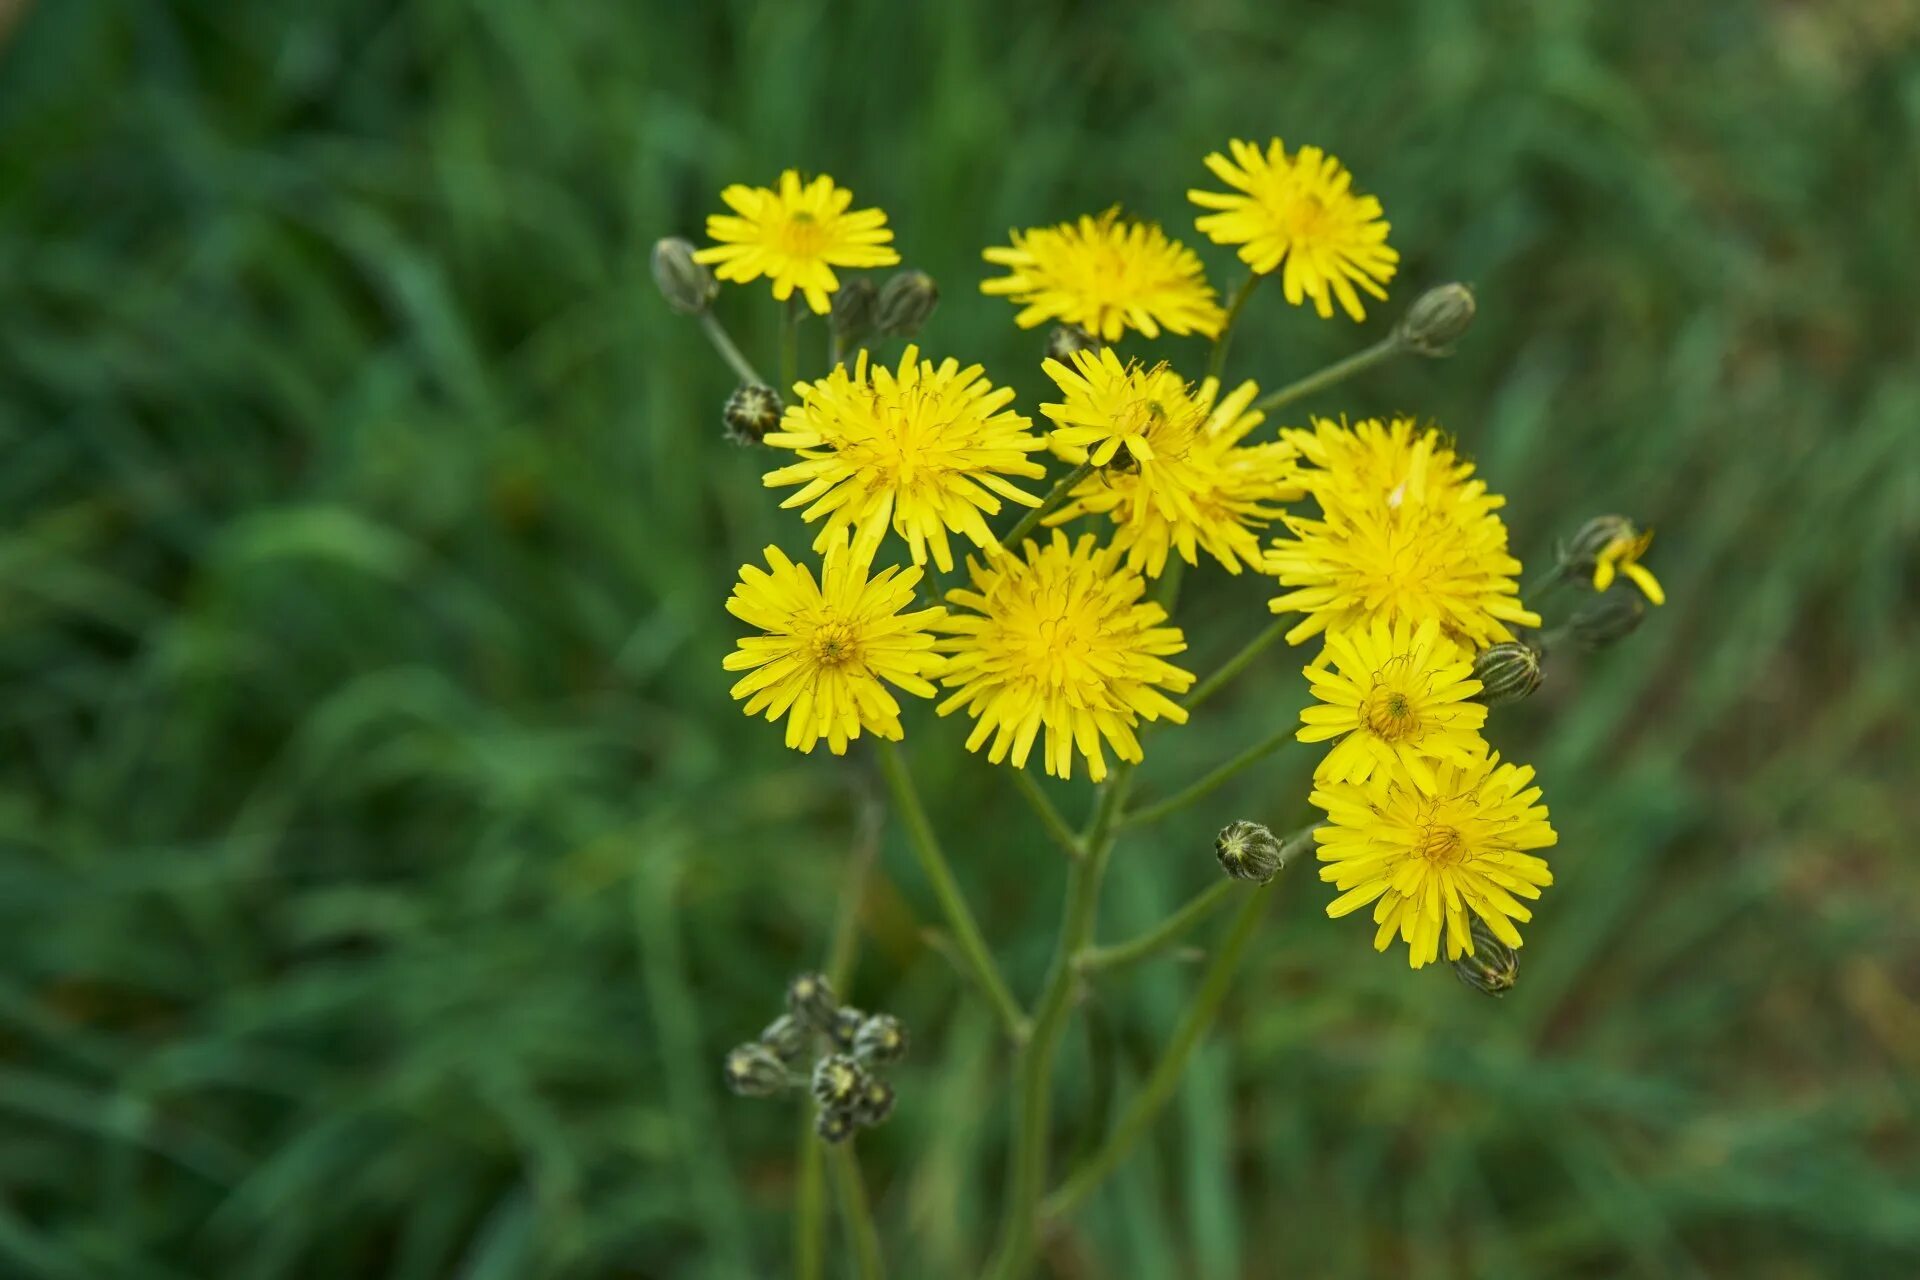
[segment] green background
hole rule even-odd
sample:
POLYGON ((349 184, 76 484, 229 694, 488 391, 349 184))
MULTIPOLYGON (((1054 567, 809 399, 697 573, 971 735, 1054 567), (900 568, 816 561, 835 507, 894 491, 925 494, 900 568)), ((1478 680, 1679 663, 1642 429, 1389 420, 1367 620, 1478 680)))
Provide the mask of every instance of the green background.
MULTIPOLYGON (((1659 527, 1652 560, 1672 599, 1631 642, 1594 660, 1554 662, 1546 689, 1490 726, 1497 747, 1537 764, 1561 839, 1513 996, 1498 1002, 1371 950, 1364 920, 1329 921, 1310 865, 1292 868, 1214 1036, 1145 1147, 1047 1250, 1057 1276, 1899 1276, 1920 1258, 1920 877, 1913 862, 1920 377, 1914 349, 1920 13, 1898 0, 1785 3, 884 3, 154 2, 12 3, 0 82, 0 1275, 63 1277, 761 1276, 786 1269, 795 1112, 718 1088, 719 1057, 773 1015, 787 975, 820 962, 871 781, 869 757, 797 756, 727 699, 725 596, 741 561, 807 538, 757 482, 769 459, 720 439, 727 372, 649 283, 651 240, 699 233, 723 183, 824 170, 890 213, 904 256, 945 288, 924 344, 984 363, 1036 413, 1041 338, 977 290, 980 246, 1117 200, 1188 241, 1201 156, 1235 135, 1325 144, 1384 200, 1404 262, 1390 302, 1358 327, 1256 297, 1229 368, 1275 386, 1379 337, 1420 287, 1458 277, 1478 286, 1481 318, 1452 361, 1400 360, 1301 409, 1435 417, 1507 496, 1516 551, 1536 566, 1586 516, 1616 509, 1659 527)), ((857 1144, 897 1275, 966 1275, 990 1244, 1005 1136, 1004 1054, 981 1006, 925 937, 933 900, 892 824, 866 905, 853 1000, 901 1014, 916 1037, 895 1119, 857 1144)), ((1017 992, 1031 998, 1048 955, 1064 872, 1009 784, 919 704, 907 738, 966 888, 1017 992)), ((1304 821, 1304 747, 1118 849, 1100 930, 1111 941, 1212 881, 1211 832, 1229 818, 1304 821)), ((1103 1091, 1124 1095, 1183 1007, 1195 966, 1168 960, 1098 989, 1060 1064, 1061 1161, 1099 1129, 1103 1091)), ((1190 726, 1155 739, 1140 786, 1161 795, 1297 713, 1298 661, 1277 651, 1190 726)), ((1264 624, 1261 583, 1192 573, 1183 615, 1202 672, 1264 624)), ((760 286, 726 291, 720 313, 766 365, 775 310, 760 286)), ((1128 344, 1196 369, 1200 343, 1128 344)), ((1199 245, 1218 283, 1232 282, 1227 251, 1199 245)))

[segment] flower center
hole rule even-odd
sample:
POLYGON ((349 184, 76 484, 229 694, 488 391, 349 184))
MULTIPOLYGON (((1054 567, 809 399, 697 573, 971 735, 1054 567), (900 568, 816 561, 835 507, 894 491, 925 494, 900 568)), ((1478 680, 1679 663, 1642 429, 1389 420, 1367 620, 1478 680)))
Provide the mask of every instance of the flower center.
POLYGON ((1413 696, 1405 686, 1407 660, 1403 656, 1390 659, 1385 669, 1375 673, 1373 686, 1366 696, 1360 709, 1362 721, 1370 732, 1387 742, 1397 742, 1420 735, 1424 726, 1413 696))
POLYGON ((859 654, 859 648, 853 628, 846 623, 830 622, 821 625, 814 631, 811 644, 813 657, 816 665, 822 667, 837 667, 857 661, 859 654))
POLYGON ((1462 861, 1465 850, 1465 844, 1462 834, 1457 828, 1438 824, 1428 824, 1419 830, 1415 852, 1430 863, 1452 865, 1462 861))
POLYGON ((1310 242, 1323 236, 1327 221, 1327 207, 1320 198, 1314 195, 1301 195, 1294 198, 1289 202, 1283 221, 1290 238, 1298 242, 1310 242))
POLYGON ((790 214, 778 237, 780 249, 793 258, 816 256, 826 241, 827 236, 825 227, 817 221, 811 213, 803 210, 790 214))

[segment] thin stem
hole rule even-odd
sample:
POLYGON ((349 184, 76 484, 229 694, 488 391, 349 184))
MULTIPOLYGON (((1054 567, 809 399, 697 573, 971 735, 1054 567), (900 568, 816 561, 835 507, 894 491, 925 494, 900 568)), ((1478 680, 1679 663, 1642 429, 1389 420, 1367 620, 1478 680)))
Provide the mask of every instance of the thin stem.
POLYGON ((1077 860, 1085 855, 1077 836, 1045 794, 1039 783, 1024 769, 1013 769, 1012 773, 1017 787, 1033 809, 1050 835, 1070 858, 1077 860))
POLYGON ((858 925, 868 877, 878 854, 884 822, 884 806, 873 791, 870 777, 863 771, 857 774, 857 814, 853 848, 849 860, 824 972, 834 991, 844 992, 850 977, 858 938, 858 925))
POLYGON ((800 1158, 795 1189, 795 1216, 793 1236, 793 1263, 795 1280, 820 1280, 823 1268, 824 1206, 823 1182, 824 1144, 816 1133, 813 1110, 810 1106, 800 1108, 797 1142, 800 1158))
POLYGON ((1523 602, 1544 592, 1552 589, 1569 580, 1569 575, 1565 566, 1556 562, 1554 566, 1534 576, 1521 588, 1521 598, 1523 602))
POLYGON ((1035 1249, 1039 1202, 1047 1181, 1047 1153, 1050 1124, 1052 1063, 1068 1018, 1077 975, 1073 960, 1092 937, 1100 886, 1132 774, 1131 765, 1122 765, 1103 787, 1083 844, 1088 856, 1072 865, 1061 926, 1046 983, 1035 1010, 1032 1035, 1022 1049, 1018 1065, 1014 1145, 1010 1157, 1000 1245, 988 1274, 997 1280, 1013 1280, 1027 1273, 1035 1249))
POLYGON ((751 385, 767 385, 765 380, 747 359, 732 340, 719 320, 710 310, 698 316, 701 326, 711 344, 736 375, 744 382, 751 385))
POLYGON ((1069 1213, 1113 1171, 1152 1122, 1176 1086, 1197 1044, 1213 1023, 1231 983, 1232 975, 1260 920, 1276 881, 1250 891, 1231 923, 1226 936, 1201 979, 1200 985, 1161 1057, 1105 1143, 1046 1200, 1042 1208, 1043 1217, 1053 1219, 1069 1213))
POLYGON ((1290 626, 1285 618, 1273 622, 1200 683, 1182 705, 1190 713, 1238 675, 1259 655, 1285 634, 1290 626))
POLYGON ((1221 374, 1234 327, 1241 312, 1254 289, 1264 277, 1258 274, 1250 273, 1235 291, 1229 302, 1223 324, 1212 345, 1206 377, 1218 378, 1221 374))
POLYGON ((1009 532, 1000 539, 1002 545, 1017 551, 1021 540, 1031 533, 1040 520, 1064 501, 1075 486, 1094 470, 1090 462, 1083 462, 1062 477, 1044 497, 1039 506, 1027 510, 1009 532))
POLYGON ((913 782, 903 751, 895 744, 883 741, 879 746, 882 767, 918 859, 939 900, 952 935, 972 977, 993 1006, 1009 1036, 1018 1043, 1026 1039, 1029 1023, 999 972, 943 852, 913 782))
POLYGON ((1397 332, 1376 344, 1262 397, 1251 406, 1256 410, 1271 411, 1331 386, 1390 358, 1406 349, 1397 332))
POLYGON ((1239 773, 1266 757, 1294 738, 1295 727, 1284 728, 1242 752, 1178 793, 1157 803, 1126 814, 1123 820, 1125 826, 1144 825, 1168 816, 1206 797, 1239 773))
POLYGON ((1087 948, 1080 955, 1076 963, 1082 973, 1089 976, 1111 972, 1153 957, 1174 945, 1232 895, 1242 889, 1241 882, 1221 877, 1199 893, 1156 926, 1122 943, 1087 948))
POLYGON ((884 1269, 879 1239, 873 1222, 857 1162, 851 1143, 842 1143, 834 1150, 832 1161, 837 1202, 843 1225, 855 1262, 855 1274, 858 1280, 882 1280, 884 1269))

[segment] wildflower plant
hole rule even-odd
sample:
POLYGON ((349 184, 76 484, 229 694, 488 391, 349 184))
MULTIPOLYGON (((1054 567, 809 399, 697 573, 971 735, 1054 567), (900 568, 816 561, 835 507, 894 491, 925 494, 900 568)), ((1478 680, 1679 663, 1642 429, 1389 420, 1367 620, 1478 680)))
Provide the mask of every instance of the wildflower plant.
MULTIPOLYGON (((837 273, 897 263, 884 212, 860 209, 832 179, 785 172, 773 188, 727 187, 704 249, 662 240, 654 273, 672 309, 696 318, 741 382, 723 415, 735 439, 770 451, 765 486, 782 491, 807 556, 771 546, 743 568, 727 608, 753 629, 724 660, 745 713, 783 722, 787 747, 841 753, 870 738, 898 820, 945 917, 944 948, 999 1022, 1011 1050, 1012 1142, 990 1277, 1030 1275, 1044 1224, 1069 1216, 1146 1133, 1216 1011, 1290 861, 1316 861, 1329 918, 1369 911, 1374 951, 1396 949, 1415 970, 1446 960, 1469 989, 1502 996, 1515 988, 1532 906, 1552 884, 1556 833, 1532 766, 1503 758, 1488 739, 1504 709, 1537 692, 1562 643, 1590 653, 1624 640, 1666 596, 1645 561, 1652 536, 1621 515, 1588 520, 1526 589, 1497 493, 1462 439, 1419 417, 1285 419, 1280 412, 1398 355, 1445 356, 1469 329, 1477 303, 1466 285, 1445 283, 1418 295, 1384 337, 1334 365, 1269 390, 1223 369, 1236 320, 1270 274, 1287 302, 1362 321, 1399 270, 1382 204, 1331 154, 1237 141, 1203 163, 1230 190, 1193 189, 1199 233, 1235 251, 1248 270, 1223 304, 1194 250, 1115 209, 1017 233, 982 256, 1004 272, 978 287, 1016 302, 1019 327, 1055 326, 1036 359, 1058 396, 1023 413, 1007 383, 923 335, 940 293, 925 273, 905 269, 882 281, 837 273), (1066 859, 1066 907, 1043 988, 1028 1002, 1014 995, 946 855, 998 833, 937 832, 900 748, 907 731, 938 736, 1004 770, 1066 859), (1237 900, 1178 1033, 1111 1131, 1061 1177, 1052 1168, 1052 1067, 1074 1014, 1076 989, 1176 945, 1230 899, 1237 900), (1123 831, 1172 818, 1294 740, 1319 753, 1306 802, 1321 819, 1281 835, 1248 820, 1186 839, 1198 855, 1210 839, 1224 878, 1134 940, 1094 945, 1102 880, 1123 831), (1153 731, 1178 726, 1284 641, 1304 660, 1311 698, 1274 714, 1274 733, 1157 802, 1134 804, 1131 787, 1153 731), (1265 607, 1278 616, 1203 678, 1187 668, 1179 570, 1212 562, 1235 577, 1248 630, 1265 607), (711 262, 731 284, 769 278, 784 307, 778 383, 765 380, 723 327, 711 262), (1140 346, 1167 333, 1212 339, 1204 373, 1140 346), (1097 787, 1080 826, 1063 817, 1049 782, 1083 772, 1097 787), (829 318, 826 363, 802 374, 801 308, 829 318), (1540 605, 1568 586, 1586 597, 1549 630, 1540 605), (915 717, 900 692, 935 704, 915 717), (875 348, 915 336, 896 357, 875 348)), ((833 1167, 861 1275, 878 1275, 880 1253, 848 1141, 902 1104, 881 1071, 906 1050, 904 1028, 838 1004, 831 991, 852 961, 855 914, 843 904, 831 975, 795 979, 785 1015, 722 1064, 737 1093, 811 1095, 814 1133, 840 1151, 833 1167)), ((820 1153, 810 1144, 800 1160, 798 1270, 818 1273, 820 1153)))

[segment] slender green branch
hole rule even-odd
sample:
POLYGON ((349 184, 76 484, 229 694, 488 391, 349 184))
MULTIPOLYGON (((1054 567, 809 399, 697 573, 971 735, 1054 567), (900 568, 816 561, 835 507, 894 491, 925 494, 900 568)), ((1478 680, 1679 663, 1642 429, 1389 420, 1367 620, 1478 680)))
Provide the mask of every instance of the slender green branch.
POLYGON ((1045 496, 1038 507, 1028 509, 1014 526, 1000 540, 1003 545, 1017 552, 1022 539, 1031 533, 1043 517, 1065 501, 1072 489, 1093 470, 1091 463, 1083 462, 1061 478, 1045 496))
POLYGON ((1006 985, 988 949, 945 856, 913 782, 901 747, 884 741, 879 745, 882 767, 918 859, 939 900, 956 944, 972 977, 993 1006, 1009 1036, 1019 1043, 1027 1037, 1028 1021, 1006 985))
POLYGON ((881 1280, 884 1274, 879 1238, 873 1222, 853 1147, 849 1141, 834 1148, 832 1159, 836 1196, 843 1227, 849 1242, 855 1263, 854 1271, 858 1280, 881 1280))
POLYGON ((1124 942, 1111 945, 1090 947, 1080 953, 1076 963, 1082 973, 1089 976, 1111 972, 1153 957, 1177 943, 1232 895, 1243 888, 1241 882, 1223 877, 1215 881, 1154 927, 1124 942))
POLYGON ((710 343, 732 370, 743 382, 753 385, 767 385, 765 380, 732 340, 719 320, 710 310, 698 316, 701 326, 710 343))
POLYGON ((1289 628, 1289 621, 1283 618, 1273 622, 1200 683, 1191 693, 1182 705, 1189 713, 1201 705, 1222 687, 1240 674, 1253 660, 1284 635, 1289 628))
POLYGON ((1054 1219, 1070 1212, 1115 1169, 1152 1122, 1174 1090, 1197 1044, 1213 1023, 1231 983, 1232 975, 1261 917, 1276 881, 1253 889, 1241 905, 1164 1052, 1105 1143, 1049 1196, 1042 1207, 1043 1218, 1054 1219))
POLYGON ((1204 798, 1242 771, 1263 759, 1294 738, 1296 727, 1286 727, 1242 752, 1175 795, 1152 805, 1126 814, 1123 820, 1125 826, 1141 825, 1153 822, 1172 814, 1204 798))
POLYGON ((797 1143, 800 1162, 796 1178, 793 1241, 793 1264, 795 1280, 819 1280, 823 1272, 824 1218, 823 1169, 824 1144, 815 1131, 814 1112, 810 1105, 799 1108, 797 1143))
POLYGON ((1207 370, 1207 377, 1218 378, 1222 371, 1235 324, 1253 291, 1265 277, 1250 272, 1230 298, 1222 326, 1212 345, 1207 370))
POLYGON ((1571 578, 1565 566, 1557 561, 1554 565, 1531 578, 1521 589, 1521 598, 1523 602, 1557 587, 1571 578))
POLYGON ((783 313, 780 329, 780 366, 782 381, 780 391, 783 396, 787 395, 798 380, 799 339, 798 335, 801 318, 800 299, 796 296, 789 299, 783 313))
POLYGON ((1304 397, 1325 389, 1407 350, 1397 331, 1370 347, 1270 393, 1256 401, 1252 408, 1270 412, 1304 397))
POLYGON ((1013 769, 1012 774, 1016 786, 1034 810, 1049 834, 1069 857, 1077 860, 1085 856, 1078 837, 1046 795, 1037 780, 1024 769, 1013 769))

